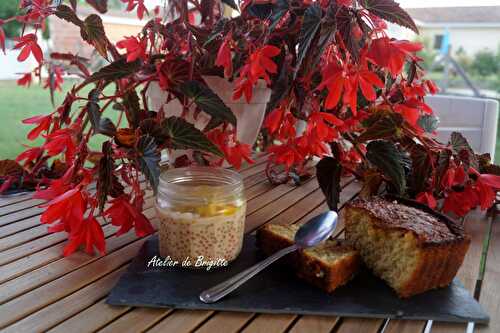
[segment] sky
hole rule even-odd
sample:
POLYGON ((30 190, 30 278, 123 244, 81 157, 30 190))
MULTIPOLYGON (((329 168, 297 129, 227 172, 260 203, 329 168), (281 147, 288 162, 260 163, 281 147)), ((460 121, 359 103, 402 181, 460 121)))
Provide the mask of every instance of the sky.
POLYGON ((403 7, 409 8, 424 7, 447 7, 452 6, 456 7, 461 6, 496 6, 496 5, 500 6, 500 0, 395 0, 403 7))

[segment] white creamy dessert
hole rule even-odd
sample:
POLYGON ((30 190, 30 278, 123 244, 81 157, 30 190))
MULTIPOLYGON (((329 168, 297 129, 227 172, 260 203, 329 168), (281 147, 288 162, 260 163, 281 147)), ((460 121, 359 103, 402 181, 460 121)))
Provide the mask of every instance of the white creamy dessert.
POLYGON ((240 206, 229 205, 222 209, 217 209, 213 211, 214 215, 175 211, 161 208, 157 206, 157 213, 160 221, 159 230, 159 241, 160 255, 163 257, 169 256, 173 259, 181 262, 188 258, 191 262, 195 262, 201 255, 204 260, 218 260, 223 259, 229 262, 236 258, 241 250, 242 245, 245 219, 246 203, 242 202, 240 206))

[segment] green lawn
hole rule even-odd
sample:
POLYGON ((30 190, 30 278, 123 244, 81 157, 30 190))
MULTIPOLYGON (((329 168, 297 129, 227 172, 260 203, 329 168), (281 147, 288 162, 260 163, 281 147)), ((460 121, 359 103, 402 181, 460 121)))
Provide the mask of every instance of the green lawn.
MULTIPOLYGON (((53 109, 51 105, 48 91, 43 89, 39 85, 34 84, 29 88, 18 87, 14 81, 0 81, 0 124, 2 128, 0 132, 0 159, 14 159, 18 154, 24 150, 23 144, 34 145, 34 143, 27 140, 26 135, 33 126, 21 124, 21 120, 34 115, 50 113, 53 109)), ((91 145, 92 149, 98 149, 102 143, 106 138, 101 135, 92 138, 91 145)), ((497 138, 496 159, 496 163, 500 162, 500 130, 497 138)), ((56 92, 56 105, 64 100, 64 94, 56 92)), ((73 85, 69 82, 64 84, 63 90, 67 90, 73 85)), ((116 119, 112 115, 110 119, 116 119)))
MULTIPOLYGON (((26 149, 23 145, 33 146, 43 141, 42 139, 32 142, 26 138, 27 133, 35 126, 22 124, 23 119, 36 115, 50 113, 53 109, 50 100, 49 90, 45 90, 39 85, 34 83, 30 88, 26 88, 17 86, 15 81, 0 81, 0 125, 3 127, 0 131, 0 159, 14 159, 21 152, 26 149)), ((74 83, 66 81, 63 87, 63 92, 56 92, 55 98, 56 106, 63 101, 65 94, 63 93, 71 88, 74 83)), ((98 135, 91 139, 91 149, 98 149, 106 137, 98 135)), ((116 119, 116 115, 109 118, 116 119)))

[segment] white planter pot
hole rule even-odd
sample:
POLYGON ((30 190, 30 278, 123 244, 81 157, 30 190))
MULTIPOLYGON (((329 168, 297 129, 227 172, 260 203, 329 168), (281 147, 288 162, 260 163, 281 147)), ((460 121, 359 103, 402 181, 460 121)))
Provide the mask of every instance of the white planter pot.
MULTIPOLYGON (((259 82, 254 88, 251 103, 246 103, 243 97, 235 102, 232 98, 235 84, 222 78, 214 76, 207 76, 203 78, 207 84, 223 101, 232 111, 236 117, 237 121, 237 138, 240 142, 253 145, 256 140, 264 119, 266 106, 271 96, 271 89, 267 88, 264 82, 259 82)), ((180 116, 183 110, 180 102, 176 99, 165 104, 168 94, 161 90, 157 82, 152 82, 149 87, 147 94, 149 99, 150 107, 157 112, 163 105, 166 116, 180 116)), ((188 112, 185 119, 194 124, 196 128, 202 130, 208 123, 211 117, 207 114, 203 112, 198 113, 196 121, 193 117, 194 109, 188 112)))

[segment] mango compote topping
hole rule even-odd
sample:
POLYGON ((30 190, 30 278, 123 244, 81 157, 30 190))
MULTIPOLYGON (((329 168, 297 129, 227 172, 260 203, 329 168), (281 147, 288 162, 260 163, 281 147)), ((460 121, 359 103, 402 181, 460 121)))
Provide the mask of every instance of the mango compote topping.
POLYGON ((193 204, 175 204, 170 210, 182 213, 190 213, 195 214, 201 217, 212 217, 222 215, 228 216, 236 213, 238 209, 243 206, 243 200, 236 197, 228 203, 227 201, 222 203, 218 200, 220 193, 216 187, 204 185, 190 187, 190 194, 203 197, 205 202, 193 204))

